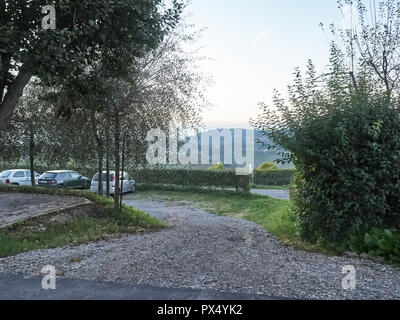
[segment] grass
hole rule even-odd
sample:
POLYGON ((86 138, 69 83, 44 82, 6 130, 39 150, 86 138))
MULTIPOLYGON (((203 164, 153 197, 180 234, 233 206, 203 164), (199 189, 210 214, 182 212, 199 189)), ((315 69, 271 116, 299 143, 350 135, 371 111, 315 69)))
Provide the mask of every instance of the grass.
POLYGON ((270 233, 274 235, 285 245, 292 246, 296 249, 322 253, 332 255, 338 252, 321 244, 313 244, 303 241, 300 237, 298 223, 290 208, 290 201, 274 199, 269 197, 247 193, 224 192, 222 191, 212 193, 208 192, 201 193, 197 192, 146 191, 143 191, 133 197, 141 197, 155 199, 159 199, 165 201, 180 201, 184 200, 186 204, 202 208, 212 213, 225 216, 229 216, 233 218, 242 218, 256 223, 262 226, 270 233))
POLYGON ((67 196, 76 196, 83 197, 93 202, 93 205, 82 208, 77 208, 75 212, 67 215, 67 219, 58 220, 53 216, 44 216, 35 218, 21 222, 0 230, 0 257, 3 257, 37 249, 52 248, 67 245, 76 245, 105 239, 121 235, 155 230, 164 226, 161 222, 140 211, 130 207, 123 205, 121 212, 114 211, 113 206, 113 200, 102 197, 87 191, 83 191, 26 187, 18 187, 0 186, 0 192, 27 193, 34 193, 67 196))
POLYGON ((246 191, 237 190, 237 191, 233 188, 228 188, 224 189, 219 187, 208 187, 192 185, 186 185, 164 184, 142 183, 136 183, 136 191, 157 191, 176 192, 199 193, 203 193, 226 192, 236 194, 245 192, 246 191))

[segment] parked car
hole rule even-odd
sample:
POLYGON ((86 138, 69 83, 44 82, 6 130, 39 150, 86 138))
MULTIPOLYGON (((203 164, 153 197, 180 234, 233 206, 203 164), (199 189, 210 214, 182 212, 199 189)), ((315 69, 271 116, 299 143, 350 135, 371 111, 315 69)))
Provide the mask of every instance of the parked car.
POLYGON ((76 189, 90 189, 90 180, 86 177, 85 177, 74 171, 68 170, 56 170, 54 171, 48 171, 44 173, 39 177, 38 182, 38 186, 55 187, 61 188, 76 189))
MULTIPOLYGON (((127 172, 124 172, 123 178, 120 182, 120 186, 122 185, 123 189, 123 193, 135 192, 135 180, 132 179, 127 172)), ((114 194, 115 192, 115 171, 111 171, 109 172, 110 190, 110 194, 114 194)), ((91 191, 97 193, 98 191, 99 177, 99 173, 96 173, 93 178, 91 182, 91 191)), ((103 171, 102 179, 103 181, 103 191, 105 194, 106 190, 106 185, 107 175, 106 171, 103 171)), ((120 174, 120 179, 122 175, 122 171, 120 174)))
MULTIPOLYGON (((30 170, 24 169, 14 169, 10 170, 6 170, 1 172, 0 175, 0 183, 14 185, 18 186, 27 185, 31 185, 31 175, 30 170)), ((38 179, 40 175, 36 172, 35 173, 35 184, 38 184, 38 179)))

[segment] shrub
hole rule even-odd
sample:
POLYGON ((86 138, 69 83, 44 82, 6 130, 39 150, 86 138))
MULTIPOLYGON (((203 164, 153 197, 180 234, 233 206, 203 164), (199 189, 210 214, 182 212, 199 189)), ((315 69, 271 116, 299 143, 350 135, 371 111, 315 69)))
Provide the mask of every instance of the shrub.
POLYGON ((297 164, 298 173, 294 185, 296 211, 300 219, 303 236, 309 240, 316 241, 320 237, 339 244, 348 240, 351 235, 374 228, 391 228, 399 225, 400 221, 400 149, 400 118, 396 109, 384 104, 354 103, 342 112, 334 112, 323 116, 311 123, 308 132, 303 132, 298 141, 304 151, 298 153, 299 160, 297 164))
POLYGON ((296 171, 297 170, 271 170, 261 171, 257 169, 254 173, 253 183, 257 185, 274 186, 282 186, 289 185, 291 182, 296 171))
POLYGON ((208 169, 211 171, 220 171, 225 170, 225 169, 224 165, 220 162, 221 163, 215 164, 208 169))
POLYGON ((267 171, 270 170, 278 170, 278 167, 272 162, 263 162, 263 163, 259 165, 259 166, 256 170, 256 171, 261 172, 267 171))
POLYGON ((359 236, 352 236, 349 245, 350 249, 355 252, 362 253, 366 253, 373 257, 383 257, 387 262, 392 263, 400 263, 400 235, 399 231, 393 231, 375 228, 369 232, 359 236))
POLYGON ((135 181, 139 183, 154 184, 167 184, 185 186, 209 187, 230 188, 234 188, 238 191, 250 191, 250 176, 237 176, 234 170, 217 170, 219 171, 210 170, 173 169, 149 168, 138 169, 130 170, 130 174, 134 177, 135 181))

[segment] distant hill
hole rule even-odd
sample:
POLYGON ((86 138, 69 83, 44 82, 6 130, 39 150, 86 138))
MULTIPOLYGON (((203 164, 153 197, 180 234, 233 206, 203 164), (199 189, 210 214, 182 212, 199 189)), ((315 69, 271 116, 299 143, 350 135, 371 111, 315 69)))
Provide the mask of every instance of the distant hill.
MULTIPOLYGON (((250 150, 254 149, 255 165, 256 169, 261 163, 266 162, 275 162, 280 157, 276 151, 268 151, 268 147, 257 141, 261 141, 268 144, 268 140, 260 131, 254 130, 255 144, 249 148, 250 150)), ((294 168, 294 164, 287 164, 283 165, 281 164, 277 164, 278 167, 282 169, 289 169, 294 168)), ((223 139, 221 139, 221 145, 220 156, 222 163, 224 159, 224 146, 223 139)), ((251 131, 247 129, 219 129, 222 130, 230 130, 234 138, 234 130, 242 130, 251 131)), ((245 141, 243 136, 242 141, 237 143, 242 143, 243 150, 245 147, 245 141)), ((236 142, 232 137, 232 151, 234 149, 236 142)), ((212 131, 205 131, 200 134, 208 134, 212 133, 212 131)), ((228 165, 227 167, 235 167, 239 166, 235 163, 231 166, 228 165)), ((206 165, 201 165, 201 167, 209 167, 206 165)), ((201 141, 199 141, 199 147, 201 147, 201 141)), ((209 155, 211 157, 211 151, 209 155)))

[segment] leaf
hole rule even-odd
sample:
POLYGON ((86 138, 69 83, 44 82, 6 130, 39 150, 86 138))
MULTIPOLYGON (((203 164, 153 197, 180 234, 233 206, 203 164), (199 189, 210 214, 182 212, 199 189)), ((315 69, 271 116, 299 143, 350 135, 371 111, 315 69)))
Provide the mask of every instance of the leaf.
POLYGON ((394 238, 393 233, 389 230, 385 230, 384 233, 384 237, 385 235, 386 239, 389 239, 390 240, 394 238))
POLYGON ((372 247, 374 245, 374 241, 372 237, 369 233, 366 233, 364 237, 364 241, 365 243, 368 247, 372 247))
POLYGON ((360 247, 357 243, 353 242, 351 243, 350 243, 349 247, 351 251, 360 253, 361 251, 360 247))
POLYGON ((390 242, 384 239, 380 240, 379 239, 378 244, 379 248, 387 252, 388 251, 390 251, 391 247, 390 242))

